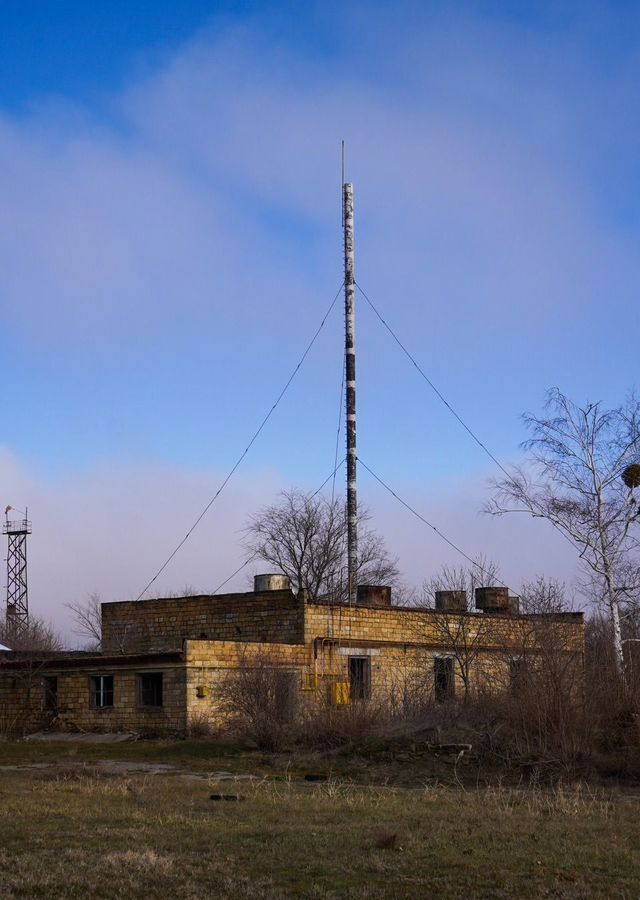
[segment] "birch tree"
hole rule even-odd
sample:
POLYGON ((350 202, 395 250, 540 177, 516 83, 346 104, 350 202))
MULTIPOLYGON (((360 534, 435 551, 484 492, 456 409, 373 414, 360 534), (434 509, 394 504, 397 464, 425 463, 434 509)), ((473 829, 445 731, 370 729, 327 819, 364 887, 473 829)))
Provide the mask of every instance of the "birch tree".
POLYGON ((512 475, 494 483, 495 493, 487 511, 500 515, 519 511, 547 519, 571 542, 589 576, 596 600, 606 608, 611 625, 614 652, 618 674, 624 675, 624 661, 621 619, 625 611, 636 603, 640 594, 640 548, 638 528, 640 513, 636 492, 640 482, 640 403, 632 395, 623 406, 606 410, 600 402, 580 407, 555 388, 548 392, 544 417, 526 414, 523 419, 532 436, 521 445, 531 455, 526 467, 515 469, 512 475))

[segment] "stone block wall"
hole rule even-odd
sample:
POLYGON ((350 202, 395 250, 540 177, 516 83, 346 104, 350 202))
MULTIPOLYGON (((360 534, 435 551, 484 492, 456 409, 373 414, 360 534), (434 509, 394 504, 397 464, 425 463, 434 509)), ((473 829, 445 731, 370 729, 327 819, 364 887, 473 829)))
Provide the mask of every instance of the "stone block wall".
POLYGON ((276 643, 302 643, 304 635, 304 603, 287 590, 258 593, 247 593, 107 603, 102 605, 103 650, 107 653, 128 653, 151 652, 180 649, 184 640, 241 641, 276 643))
POLYGON ((36 730, 52 723, 54 713, 45 707, 45 677, 57 677, 57 703, 55 725, 59 729, 97 731, 131 731, 145 733, 167 733, 182 732, 186 725, 186 675, 183 661, 153 659, 150 663, 141 660, 128 664, 126 660, 108 663, 96 657, 84 664, 61 667, 52 661, 32 667, 17 667, 12 670, 9 663, 5 664, 0 672, 0 731, 11 733, 36 730), (140 701, 138 676, 145 673, 163 673, 162 707, 144 707, 140 701), (113 706, 105 708, 92 708, 91 677, 98 675, 113 676, 114 693, 113 706))
POLYGON ((255 670, 259 672, 274 668, 292 672, 292 685, 297 692, 303 684, 303 672, 308 669, 310 661, 309 649, 301 644, 240 642, 228 641, 220 642, 198 641, 186 641, 185 649, 187 727, 221 724, 226 719, 223 698, 225 680, 242 670, 255 670))
MULTIPOLYGON (((509 683, 512 662, 527 656, 557 658, 558 651, 581 664, 584 644, 584 626, 581 614, 550 616, 509 616, 467 615, 401 608, 331 606, 306 602, 287 591, 265 592, 103 604, 104 654, 88 658, 70 653, 31 663, 24 659, 0 661, 0 730, 32 730, 46 723, 43 676, 50 675, 58 678, 58 708, 60 723, 89 730, 127 730, 168 733, 221 722, 226 681, 231 673, 251 670, 258 672, 276 668, 291 674, 290 686, 303 705, 327 704, 336 693, 334 685, 350 683, 350 657, 360 657, 370 683, 372 701, 392 705, 399 711, 423 704, 434 694, 436 658, 456 656, 455 643, 476 643, 479 649, 471 663, 470 679, 474 689, 500 689, 509 683), (163 708, 144 708, 138 695, 138 676, 144 672, 163 672, 163 708), (114 677, 114 707, 96 710, 91 706, 90 676, 102 674, 114 677)), ((458 660, 453 664, 457 697, 463 694, 458 660)))
POLYGON ((553 616, 508 616, 477 614, 460 615, 432 610, 422 610, 397 607, 354 607, 308 603, 305 610, 305 642, 310 643, 319 638, 335 638, 347 643, 393 643, 398 645, 419 644, 437 649, 447 647, 456 636, 460 637, 463 629, 469 640, 477 641, 487 650, 501 651, 510 648, 542 646, 553 633, 556 643, 568 650, 582 651, 584 643, 584 623, 582 613, 570 613, 553 616))

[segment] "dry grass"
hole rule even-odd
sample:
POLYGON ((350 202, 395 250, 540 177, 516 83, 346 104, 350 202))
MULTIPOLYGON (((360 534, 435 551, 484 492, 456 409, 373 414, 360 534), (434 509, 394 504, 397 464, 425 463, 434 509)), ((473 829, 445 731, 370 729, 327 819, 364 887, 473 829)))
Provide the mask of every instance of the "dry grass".
POLYGON ((230 781, 162 774, 128 777, 104 775, 96 765, 77 767, 67 762, 58 768, 0 774, 0 894, 4 898, 203 898, 276 898, 535 897, 636 897, 640 864, 639 800, 581 785, 553 789, 500 787, 468 788, 434 785, 407 787, 347 783, 334 778, 309 785, 293 777, 230 781), (215 803, 209 799, 211 792, 229 793, 238 790, 247 798, 244 803, 215 803))

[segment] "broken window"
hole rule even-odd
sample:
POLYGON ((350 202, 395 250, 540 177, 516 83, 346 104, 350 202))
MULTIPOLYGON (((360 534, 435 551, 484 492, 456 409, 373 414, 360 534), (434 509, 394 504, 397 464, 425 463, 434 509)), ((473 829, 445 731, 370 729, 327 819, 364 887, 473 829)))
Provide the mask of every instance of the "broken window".
POLYGON ((46 712, 51 712, 56 713, 58 705, 58 680, 57 676, 44 676, 43 681, 43 707, 46 712))
POLYGON ((442 703, 453 698, 455 694, 454 671, 454 660, 450 657, 437 657, 434 661, 434 671, 435 697, 438 702, 442 703))
POLYGON ((111 675, 97 675, 90 678, 91 692, 91 706, 96 709, 100 709, 113 707, 114 703, 114 677, 111 675))
POLYGON ((350 696, 352 700, 366 700, 370 699, 371 693, 371 666, 369 657, 349 657, 350 696))
POLYGON ((144 707, 162 707, 163 703, 163 673, 145 673, 138 675, 138 693, 140 705, 144 707))

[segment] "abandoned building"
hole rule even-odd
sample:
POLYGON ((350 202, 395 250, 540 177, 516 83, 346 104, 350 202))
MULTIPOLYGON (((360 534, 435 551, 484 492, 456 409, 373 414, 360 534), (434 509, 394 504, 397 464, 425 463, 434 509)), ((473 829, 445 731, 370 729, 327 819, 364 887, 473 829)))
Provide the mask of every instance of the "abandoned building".
MULTIPOLYGON (((353 184, 342 184, 345 317, 344 366, 344 424, 346 439, 346 602, 310 599, 305 592, 294 593, 286 575, 256 575, 253 592, 102 603, 101 652, 24 653, 0 650, 0 730, 4 732, 54 727, 94 730, 131 730, 150 733, 187 732, 197 724, 221 722, 230 712, 225 703, 225 684, 248 670, 266 673, 277 670, 299 704, 327 704, 340 708, 373 701, 402 711, 417 703, 444 702, 481 691, 499 691, 523 681, 523 675, 550 651, 579 669, 582 665, 584 630, 582 614, 521 615, 516 601, 505 586, 477 588, 472 599, 462 590, 437 591, 434 609, 392 606, 390 587, 358 585, 358 526, 356 420, 355 313, 356 300, 353 184), (469 600, 475 600, 475 611, 469 611, 469 600)), ((6 621, 23 628, 28 622, 26 543, 31 527, 26 508, 19 519, 9 520, 10 505, 6 508, 3 529, 9 540, 6 621)), ((407 506, 374 472, 368 471, 402 503, 407 506)))
POLYGON ((584 636, 583 614, 520 615, 517 602, 505 588, 477 588, 474 612, 470 612, 465 591, 438 591, 434 609, 391 606, 391 588, 360 586, 356 605, 310 601, 304 593, 294 594, 285 575, 256 575, 253 592, 103 603, 101 652, 68 651, 43 655, 14 652, 0 652, 0 727, 5 731, 25 731, 48 727, 90 730, 130 730, 146 733, 187 732, 194 723, 215 722, 223 715, 220 700, 221 680, 244 668, 266 667, 288 673, 291 687, 300 702, 343 706, 372 699, 400 704, 417 697, 442 702, 480 688, 503 689, 519 674, 525 661, 544 653, 545 635, 551 634, 563 653, 581 664, 584 636))

